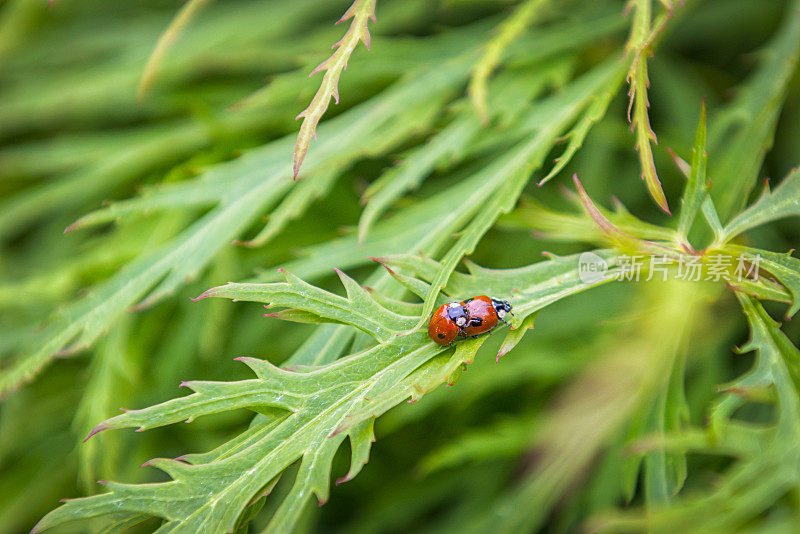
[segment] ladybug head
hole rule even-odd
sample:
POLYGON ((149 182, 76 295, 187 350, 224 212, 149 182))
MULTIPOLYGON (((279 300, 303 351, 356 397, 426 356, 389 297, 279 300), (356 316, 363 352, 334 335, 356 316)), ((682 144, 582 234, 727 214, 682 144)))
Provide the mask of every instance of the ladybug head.
POLYGON ((469 320, 469 317, 464 306, 459 303, 455 302, 448 305, 447 312, 448 318, 459 327, 465 326, 469 320))
POLYGON ((507 314, 511 312, 512 307, 508 301, 504 301, 492 298, 492 304, 497 314, 500 319, 504 319, 507 314))

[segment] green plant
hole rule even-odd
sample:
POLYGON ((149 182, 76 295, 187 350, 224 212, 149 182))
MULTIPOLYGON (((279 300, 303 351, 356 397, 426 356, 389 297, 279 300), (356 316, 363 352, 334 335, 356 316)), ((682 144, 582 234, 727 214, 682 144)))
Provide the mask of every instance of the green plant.
POLYGON ((507 10, 507 3, 475 0, 381 2, 357 0, 348 8, 335 0, 188 2, 171 23, 169 10, 111 6, 96 0, 57 3, 46 11, 32 0, 7 0, 0 9, 0 177, 0 296, 1 494, 0 530, 41 529, 184 532, 395 531, 675 531, 794 531, 800 510, 794 497, 800 481, 800 362, 796 326, 776 324, 770 313, 800 310, 800 260, 785 251, 797 242, 800 188, 793 137, 800 109, 794 76, 800 44, 800 2, 525 1, 507 10), (511 329, 441 347, 428 340, 424 327, 436 305, 483 293, 510 299, 515 311, 511 329), (779 172, 787 177, 751 201, 761 175, 779 172), (320 514, 312 503, 329 501, 332 472, 345 484, 320 514), (733 343, 756 355, 750 371, 729 348, 733 343), (641 267, 644 281, 630 280, 635 258, 660 258, 641 267), (141 460, 167 474, 158 481, 134 466, 141 460), (306 78, 312 64, 325 71, 318 90, 306 78), (175 397, 174 384, 189 375, 189 395, 175 397), (603 269, 589 280, 579 268, 588 260, 603 269), (750 70, 735 61, 761 45, 750 70), (306 107, 299 135, 290 109, 306 107), (699 281, 672 281, 692 265, 699 281), (598 200, 613 192, 620 196, 609 211, 598 200), (332 57, 319 62, 326 45, 340 38, 332 57), (349 30, 329 27, 343 11, 349 30), (223 301, 266 303, 267 319, 254 306, 223 301), (224 363, 233 354, 250 369, 224 363), (146 407, 114 415, 119 405, 146 407), (133 436, 120 429, 155 430, 133 436))

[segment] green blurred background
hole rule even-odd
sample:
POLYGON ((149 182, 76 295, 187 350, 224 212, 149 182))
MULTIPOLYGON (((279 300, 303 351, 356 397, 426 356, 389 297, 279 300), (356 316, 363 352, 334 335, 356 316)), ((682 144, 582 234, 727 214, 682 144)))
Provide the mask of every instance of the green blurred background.
MULTIPOLYGON (((202 204, 124 214, 117 222, 64 233, 66 226, 110 200, 132 198, 152 185, 185 182, 249 150, 295 134, 300 124, 293 119, 313 97, 320 79, 306 77, 346 30, 333 24, 349 5, 345 0, 228 0, 210 3, 193 19, 159 66, 152 88, 140 99, 135 93, 147 59, 181 4, 175 1, 107 2, 96 0, 0 0, 0 370, 10 369, 22 353, 41 342, 66 306, 140 255, 157 249, 210 209, 202 204)), ((88 430, 123 407, 143 407, 177 396, 180 380, 238 380, 251 376, 233 357, 254 355, 278 363, 287 359, 316 327, 262 318, 260 304, 189 300, 211 286, 245 279, 315 253, 314 246, 352 233, 363 210, 360 197, 370 183, 468 107, 464 83, 457 83, 432 113, 411 109, 386 127, 408 128, 403 138, 342 163, 332 184, 262 247, 223 246, 197 276, 147 309, 131 311, 118 320, 89 349, 57 357, 42 373, 5 396, 0 407, 0 533, 26 532, 60 500, 103 491, 97 480, 136 482, 167 480, 164 474, 138 466, 149 459, 209 450, 245 429, 253 415, 243 412, 221 414, 138 434, 128 431, 107 432, 81 444, 88 430)), ((528 477, 538 454, 533 442, 560 391, 600 355, 616 353, 624 340, 643 347, 653 338, 646 323, 671 289, 611 284, 554 304, 538 316, 535 330, 498 365, 492 358, 499 342, 493 338, 455 387, 439 388, 419 403, 400 406, 379 419, 369 464, 356 479, 335 488, 325 507, 308 507, 298 530, 313 532, 452 532, 485 518, 508 489, 528 477)), ((684 183, 665 146, 688 158, 703 97, 712 119, 730 104, 755 70, 763 50, 793 12, 789 2, 774 0, 697 0, 679 9, 650 63, 650 118, 658 139, 655 164, 674 209, 684 183)), ((371 52, 359 46, 340 82, 341 103, 328 109, 326 121, 464 50, 484 44, 515 3, 504 0, 378 0, 371 52)), ((560 188, 577 171, 597 202, 607 205, 612 194, 642 219, 669 226, 671 220, 655 208, 639 178, 639 164, 626 117, 627 99, 623 88, 566 169, 544 188, 533 183, 548 171, 538 171, 523 195, 555 209, 567 209, 560 188)), ((747 329, 733 296, 707 287, 709 303, 695 319, 680 350, 687 362, 686 389, 693 424, 702 426, 717 386, 745 372, 751 360, 730 350, 747 339, 747 329)), ((621 2, 555 2, 541 23, 544 28, 606 17, 619 18, 600 34, 572 47, 573 32, 554 33, 553 50, 530 50, 523 41, 504 62, 489 93, 556 58, 565 61, 542 95, 556 93, 569 80, 623 49, 628 29, 621 2)), ((624 469, 632 422, 626 421, 616 427, 578 474, 564 475, 569 483, 535 528, 545 532, 571 532, 598 511, 641 504, 641 494, 626 495, 624 469)), ((542 251, 570 253, 588 249, 587 244, 542 240, 525 219, 524 202, 484 236, 470 260, 497 269, 539 262, 542 251)), ((794 77, 760 176, 780 179, 799 162, 800 97, 794 77)), ((424 184, 392 206, 398 212, 462 179, 506 141, 503 120, 495 120, 484 146, 440 166, 424 184)), ((691 455, 685 491, 708 488, 732 461, 724 456, 691 455)), ((792 532, 798 514, 797 493, 779 500, 747 528, 792 532)), ((753 232, 749 237, 762 248, 784 252, 800 243, 796 218, 753 232)), ((250 527, 257 533, 276 505, 276 497, 250 527)), ((334 273, 309 280, 339 292, 334 273)), ((347 272, 362 281, 374 268, 365 262, 347 272)), ((334 465, 334 477, 347 472, 347 447, 334 465)), ((249 223, 241 237, 252 237, 264 223, 249 223)), ((800 328, 795 320, 784 329, 796 341, 800 328)), ((713 181, 713 161, 727 149, 722 143, 710 155, 713 181)), ((152 520, 140 530, 153 531, 159 524, 152 520)))

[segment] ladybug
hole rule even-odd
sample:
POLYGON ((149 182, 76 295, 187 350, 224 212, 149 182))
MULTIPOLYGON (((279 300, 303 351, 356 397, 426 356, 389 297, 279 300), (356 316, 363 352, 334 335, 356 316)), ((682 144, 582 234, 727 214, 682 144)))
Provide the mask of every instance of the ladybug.
POLYGON ((505 320, 506 315, 511 312, 512 306, 506 301, 491 298, 485 295, 468 298, 462 302, 455 302, 443 305, 432 315, 428 328, 428 333, 431 339, 438 344, 445 345, 452 343, 459 335, 463 337, 473 337, 490 331, 500 322, 507 324, 505 320))
POLYGON ((469 320, 464 304, 460 302, 452 302, 441 306, 434 312, 429 322, 428 329, 428 336, 435 342, 442 345, 450 344, 459 334, 466 335, 463 329, 467 324, 469 320))
POLYGON ((467 325, 464 329, 464 333, 468 336, 476 336, 490 331, 500 322, 507 324, 504 319, 507 313, 511 312, 511 305, 506 301, 491 298, 485 295, 482 295, 467 299, 463 303, 470 318, 467 325))

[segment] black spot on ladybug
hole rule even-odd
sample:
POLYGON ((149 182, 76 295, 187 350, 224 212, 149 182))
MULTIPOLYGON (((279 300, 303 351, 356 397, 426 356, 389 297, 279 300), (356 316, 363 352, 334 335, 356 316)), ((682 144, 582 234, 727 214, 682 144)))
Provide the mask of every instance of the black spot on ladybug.
POLYGON ((439 333, 438 336, 441 340, 442 339, 446 336, 442 333, 439 333))

